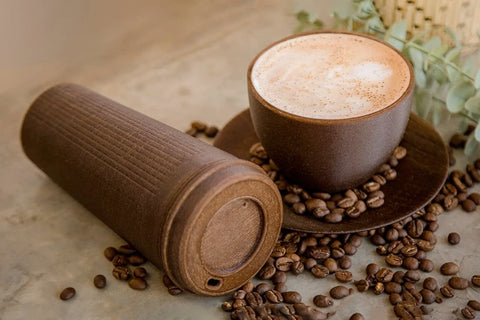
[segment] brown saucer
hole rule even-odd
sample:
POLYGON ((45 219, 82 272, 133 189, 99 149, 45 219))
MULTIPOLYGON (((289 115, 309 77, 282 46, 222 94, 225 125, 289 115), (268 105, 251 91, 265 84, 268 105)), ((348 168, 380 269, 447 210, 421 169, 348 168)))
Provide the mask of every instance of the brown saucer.
MULTIPOLYGON (((345 219, 341 222, 336 224, 326 223, 308 215, 297 215, 289 207, 284 204, 284 216, 283 227, 287 229, 304 232, 333 234, 352 233, 382 227, 399 221, 409 216, 424 206, 434 198, 444 183, 448 172, 448 155, 446 147, 442 139, 430 124, 416 115, 411 114, 401 145, 407 148, 408 154, 399 164, 396 168, 398 175, 396 179, 387 183, 381 189, 385 194, 385 202, 383 206, 377 209, 369 209, 357 219, 345 219)), ((236 116, 221 130, 214 143, 215 146, 242 159, 249 159, 249 147, 258 140, 251 121, 249 110, 245 110, 236 116)))

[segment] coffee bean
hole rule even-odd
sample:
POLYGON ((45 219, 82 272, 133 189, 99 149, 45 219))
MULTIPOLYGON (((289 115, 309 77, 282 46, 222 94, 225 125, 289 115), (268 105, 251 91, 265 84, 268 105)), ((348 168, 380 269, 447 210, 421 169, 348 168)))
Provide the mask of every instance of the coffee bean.
MULTIPOLYGON (((329 214, 330 214, 330 210, 328 208, 326 209, 320 208, 316 208, 312 211, 312 215, 317 218, 320 219, 324 218, 325 217, 329 214)), ((331 219, 332 217, 328 218, 331 219)), ((336 215, 338 214, 337 212, 336 215)))
POLYGON ((385 292, 389 294, 395 293, 399 293, 399 295, 402 291, 402 287, 399 283, 393 282, 389 282, 385 284, 385 292))
POLYGON ((117 252, 116 248, 112 247, 107 247, 104 251, 104 256, 110 261, 114 260, 113 259, 117 254, 117 252))
POLYGON ((335 286, 337 287, 333 287, 330 291, 330 296, 334 299, 342 299, 349 295, 349 289, 343 286, 335 286))
POLYGON ((394 254, 390 254, 385 258, 385 262, 390 266, 395 267, 400 267, 403 263, 403 259, 399 256, 394 254))
POLYGON ((389 301, 392 305, 396 305, 397 304, 403 300, 400 294, 396 293, 391 293, 389 297, 389 301))
POLYGON ((328 315, 313 308, 302 303, 296 303, 298 304, 294 304, 294 308, 297 314, 301 316, 301 319, 306 320, 323 320, 327 319, 328 315))
POLYGON ((307 258, 305 261, 304 265, 307 270, 311 270, 316 264, 317 266, 317 261, 315 259, 311 258, 307 258))
POLYGON ((334 273, 338 270, 338 266, 337 261, 331 258, 327 258, 323 263, 324 266, 328 269, 330 273, 334 273))
POLYGON ((61 300, 65 300, 63 301, 69 300, 75 296, 76 292, 76 290, 72 287, 68 287, 64 289, 63 289, 59 296, 61 300))
POLYGON ((283 199, 286 204, 291 206, 292 205, 301 201, 300 196, 296 194, 292 193, 287 193, 283 198, 283 199))
POLYGON ((363 315, 359 313, 356 313, 352 315, 349 319, 350 320, 365 320, 364 316, 363 315))
POLYGON ((222 310, 226 312, 230 312, 234 309, 233 308, 232 304, 228 301, 224 301, 221 306, 222 310))
MULTIPOLYGON (((257 277, 262 280, 266 280, 272 278, 276 272, 276 268, 274 266, 270 265, 266 265, 258 272, 257 277)), ((291 261, 290 258, 289 260, 291 261)), ((289 269, 285 270, 286 271, 289 269)))
POLYGON ((287 276, 286 272, 281 271, 277 271, 271 279, 273 284, 283 283, 286 282, 287 278, 287 276))
POLYGON ((473 277, 472 275, 471 281, 473 285, 473 286, 478 287, 480 287, 480 275, 474 275, 473 277))
POLYGON ((329 258, 331 253, 329 248, 326 246, 321 246, 317 247, 309 247, 306 252, 307 256, 318 260, 321 260, 329 258))
POLYGON ((387 254, 388 253, 387 248, 384 247, 386 246, 379 246, 376 248, 376 252, 378 255, 382 255, 383 256, 387 254))
POLYGON ((170 287, 172 288, 168 288, 168 293, 173 296, 179 295, 179 294, 183 293, 183 290, 177 287, 170 287))
POLYGON ((254 292, 256 292, 261 295, 262 295, 267 291, 271 289, 271 286, 269 284, 265 283, 260 283, 255 287, 254 292))
POLYGON ((353 280, 353 276, 351 272, 344 270, 340 270, 336 272, 335 273, 335 277, 339 282, 346 283, 350 282, 353 280))
POLYGON ((293 274, 298 275, 304 272, 304 264, 300 261, 295 261, 291 266, 290 270, 291 270, 293 274))
POLYGON ((317 278, 324 278, 329 274, 329 270, 325 266, 317 264, 318 265, 316 265, 310 269, 311 273, 317 278))
POLYGON ((112 264, 115 266, 125 266, 129 264, 128 258, 126 256, 122 255, 116 255, 112 260, 112 264))
POLYGON ((106 277, 103 275, 99 275, 101 274, 94 276, 93 282, 95 287, 101 289, 105 287, 106 285, 106 277))
POLYGON ((283 292, 283 302, 293 304, 301 302, 302 298, 300 294, 300 293, 293 291, 283 292))
POLYGON ((298 203, 294 203, 292 206, 293 211, 297 214, 300 215, 304 214, 306 212, 306 208, 305 204, 301 202, 297 202, 298 203))
POLYGON ((393 169, 386 170, 383 174, 388 181, 390 181, 396 179, 397 175, 398 174, 396 170, 392 168, 393 169))
POLYGON ((338 260, 338 266, 342 269, 350 269, 352 265, 351 259, 349 257, 345 256, 338 260))
POLYGON ((366 203, 367 207, 372 208, 372 209, 381 207, 384 203, 384 199, 377 196, 373 196, 366 199, 366 203))
POLYGON ((449 146, 456 149, 463 148, 464 148, 468 137, 466 135, 458 133, 455 134, 451 136, 449 143, 449 146))
POLYGON ((246 293, 247 292, 241 289, 240 289, 236 291, 235 291, 232 297, 235 300, 240 299, 238 300, 243 300, 245 297, 246 293))
POLYGON ((207 137, 211 137, 212 138, 216 136, 219 131, 219 129, 215 126, 210 126, 206 128, 205 132, 204 132, 207 137))
POLYGON ((475 211, 476 207, 476 205, 472 200, 468 199, 466 199, 460 204, 462 205, 462 209, 467 212, 471 212, 475 211))
POLYGON ((368 291, 368 290, 370 286, 369 282, 366 280, 358 280, 360 281, 355 281, 355 286, 356 286, 358 291, 360 292, 364 292, 368 291))
POLYGON ((283 297, 281 293, 275 290, 270 290, 266 292, 265 291, 265 296, 268 301, 275 304, 278 303, 283 302, 283 297))
POLYGON ((135 277, 140 278, 146 278, 147 274, 147 272, 145 268, 141 267, 138 267, 134 269, 133 273, 135 277))
POLYGON ((436 290, 438 286, 436 279, 435 279, 431 277, 427 277, 426 279, 425 277, 423 284, 423 288, 428 290, 432 291, 432 292, 436 290))
POLYGON ((247 305, 246 301, 242 299, 235 299, 232 304, 232 306, 234 309, 238 309, 243 308, 247 305))
POLYGON ((464 318, 467 319, 475 319, 476 315, 476 313, 474 309, 468 306, 464 307, 466 308, 461 309, 461 312, 464 318))
POLYGON ((446 298, 452 298, 455 294, 455 292, 453 288, 447 285, 444 286, 440 288, 440 293, 446 298))
POLYGON ((331 306, 335 303, 334 302, 330 297, 323 295, 317 295, 313 298, 313 302, 317 307, 324 308, 331 306))
POLYGON ((124 266, 117 266, 113 269, 112 274, 116 279, 125 281, 129 279, 131 275, 131 272, 129 268, 124 266))
POLYGON ((434 232, 438 230, 439 226, 438 222, 432 222, 428 224, 427 227, 428 230, 434 232))
POLYGON ((312 197, 320 199, 326 201, 331 199, 331 194, 323 192, 313 192, 312 195, 312 197))
POLYGON ((419 272, 415 270, 410 270, 406 272, 403 279, 407 282, 415 282, 419 281, 421 277, 419 272))
POLYGON ((191 128, 195 128, 197 131, 202 132, 206 130, 207 126, 204 122, 198 121, 195 121, 191 122, 191 128))
POLYGON ((454 232, 448 234, 448 240, 449 244, 454 245, 460 243, 460 235, 458 233, 454 232))
POLYGON ((347 197, 344 198, 337 202, 337 206, 344 209, 351 207, 355 204, 356 200, 353 199, 347 196, 347 197))
POLYGON ((419 262, 416 258, 412 257, 406 257, 403 261, 403 267, 408 270, 417 270, 419 266, 419 262))
POLYGON ((393 155, 397 160, 400 160, 404 158, 407 154, 407 150, 406 148, 401 146, 397 146, 394 150, 393 155))
POLYGON ((275 290, 282 293, 286 292, 288 289, 285 283, 279 283, 274 286, 274 288, 275 290))
POLYGON ((376 234, 369 238, 372 243, 373 244, 378 246, 379 245, 385 245, 386 243, 385 239, 380 235, 378 234, 376 234))
POLYGON ((377 295, 379 295, 383 293, 384 291, 384 284, 380 282, 379 282, 374 285, 374 293, 377 295))
MULTIPOLYGON (((249 306, 254 308, 259 306, 263 304, 263 300, 260 293, 255 291, 253 292, 246 293, 245 298, 245 300, 248 305, 249 306)), ((277 292, 269 294, 273 300, 273 295, 277 294, 278 293, 281 297, 281 295, 277 290, 277 292)), ((269 292, 273 290, 267 290, 265 293, 265 295, 269 292)))
POLYGON ((458 273, 459 271, 459 266, 456 264, 452 262, 446 262, 448 263, 444 263, 440 268, 440 272, 444 275, 454 275, 458 273))
POLYGON ((128 257, 128 259, 129 263, 134 266, 138 266, 143 264, 146 262, 146 258, 139 254, 134 254, 128 257))
POLYGON ((382 268, 376 273, 375 277, 377 281, 382 282, 388 282, 392 281, 393 277, 393 271, 387 268, 382 268))
POLYGON ((419 291, 422 296, 422 300, 424 304, 431 304, 434 302, 435 302, 436 297, 434 293, 431 291, 427 289, 423 289, 419 291))
POLYGON ((467 305, 471 308, 477 311, 480 311, 480 302, 476 300, 472 300, 468 301, 467 305))
POLYGON ((450 183, 445 183, 445 184, 442 188, 442 193, 446 196, 450 195, 454 197, 458 194, 458 191, 454 185, 450 183))
POLYGON ((398 303, 397 303, 394 308, 394 313, 400 318, 406 320, 411 320, 422 319, 422 313, 421 309, 414 304, 413 304, 409 302, 403 301, 398 303))
POLYGON ((306 209, 310 212, 317 208, 326 209, 327 207, 325 201, 320 199, 314 198, 310 199, 305 202, 306 209))
POLYGON ((352 244, 348 243, 346 243, 343 247, 345 254, 350 256, 354 255, 357 251, 357 247, 352 244))
POLYGON ((338 259, 344 256, 345 254, 345 252, 343 248, 339 247, 337 248, 333 248, 331 251, 331 257, 335 259, 338 259))
MULTIPOLYGON (((480 205, 480 194, 478 193, 472 193, 467 197, 471 200, 477 205, 480 205)), ((480 172, 477 171, 477 172, 479 179, 477 182, 480 182, 480 172)))
POLYGON ((377 191, 380 189, 380 184, 376 182, 371 181, 366 183, 362 185, 363 190, 369 193, 377 191))
POLYGON ((142 278, 132 278, 128 283, 130 288, 134 289, 135 290, 145 290, 147 287, 147 282, 142 278))
POLYGON ((196 136, 198 132, 195 128, 189 128, 189 129, 185 131, 185 134, 189 135, 193 137, 197 137, 196 136))
POLYGON ((392 242, 387 246, 387 251, 394 254, 399 254, 404 247, 405 246, 401 241, 397 240, 392 242))
POLYGON ((447 195, 443 201, 443 205, 445 209, 445 210, 450 211, 454 209, 458 206, 458 200, 454 195, 450 194, 448 195, 447 195))
POLYGON ((366 274, 368 275, 375 276, 380 269, 380 266, 376 264, 372 263, 371 263, 367 265, 366 270, 366 274))
POLYGON ((132 246, 128 244, 127 244, 119 247, 117 251, 119 252, 117 253, 127 256, 129 256, 137 252, 137 250, 132 246))
POLYGON ((420 261, 419 269, 425 272, 429 272, 433 271, 434 267, 434 265, 432 261, 428 259, 424 259, 420 261))
POLYGON ((286 254, 286 250, 284 246, 276 245, 278 246, 275 246, 271 254, 272 257, 277 258, 284 256, 286 254))
POLYGON ((418 248, 414 245, 408 245, 403 247, 402 247, 400 251, 405 257, 412 257, 416 255, 418 251, 418 248))
POLYGON ((423 232, 424 228, 424 226, 420 219, 419 221, 417 218, 417 220, 413 220, 407 224, 407 231, 410 236, 414 238, 416 238, 420 237, 423 232))
POLYGON ((421 240, 417 240, 417 247, 422 250, 428 252, 432 251, 434 248, 434 244, 428 241, 420 239, 421 240))
POLYGON ((455 276, 454 276, 449 279, 448 283, 453 289, 462 290, 466 289, 469 285, 469 283, 467 279, 461 277, 455 276))
POLYGON ((386 231, 385 236, 386 241, 391 242, 398 240, 399 236, 398 230, 394 228, 391 228, 386 231))
POLYGON ((404 279, 405 272, 398 270, 400 271, 396 271, 393 275, 392 281, 397 282, 395 283, 403 284, 404 282, 403 277, 404 279))
POLYGON ((333 212, 324 216, 324 218, 325 222, 330 223, 338 223, 342 221, 343 219, 342 215, 337 212, 333 212))
MULTIPOLYGON (((466 200, 468 199, 468 194, 466 192, 462 192, 462 193, 457 194, 457 198, 460 203, 461 203, 466 200)), ((473 208, 472 212, 474 210, 473 208)))

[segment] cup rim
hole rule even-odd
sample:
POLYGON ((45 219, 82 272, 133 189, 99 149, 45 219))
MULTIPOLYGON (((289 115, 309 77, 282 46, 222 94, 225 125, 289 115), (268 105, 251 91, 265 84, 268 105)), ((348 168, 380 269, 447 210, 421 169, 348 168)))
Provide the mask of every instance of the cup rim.
POLYGON ((409 60, 397 49, 390 44, 378 38, 371 35, 354 32, 339 30, 321 30, 319 31, 313 31, 303 32, 285 37, 272 43, 259 52, 250 63, 247 73, 247 83, 249 91, 254 95, 255 99, 261 103, 265 107, 278 114, 295 120, 317 124, 324 124, 335 123, 335 124, 355 122, 371 118, 376 117, 393 109, 403 102, 411 93, 413 91, 415 83, 415 78, 413 68, 409 60), (315 34, 344 34, 358 36, 376 41, 388 47, 398 54, 405 62, 409 70, 410 76, 409 83, 407 87, 400 97, 392 103, 382 109, 363 115, 348 118, 326 119, 312 118, 298 115, 279 109, 264 99, 258 92, 254 86, 251 78, 253 67, 260 56, 270 49, 278 44, 288 40, 315 34))

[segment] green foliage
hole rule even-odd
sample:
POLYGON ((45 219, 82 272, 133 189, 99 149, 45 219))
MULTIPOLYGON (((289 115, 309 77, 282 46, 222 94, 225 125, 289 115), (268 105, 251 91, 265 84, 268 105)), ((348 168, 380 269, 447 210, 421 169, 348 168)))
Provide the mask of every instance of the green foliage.
MULTIPOLYGON (((445 32, 450 38, 454 44, 450 46, 442 42, 441 37, 435 36, 427 39, 425 30, 412 36, 407 33, 407 25, 405 21, 397 21, 387 29, 383 24, 372 0, 337 0, 333 13, 335 20, 335 28, 351 31, 376 35, 389 43, 404 54, 410 61, 414 70, 416 83, 415 102, 414 111, 422 117, 429 120, 436 126, 440 125, 448 115, 457 115, 462 117, 459 126, 461 132, 470 124, 477 125, 480 119, 480 72, 469 60, 463 61, 461 54, 462 50, 461 42, 453 30, 445 27, 445 32)), ((480 152, 480 126, 477 126, 476 130, 469 136, 464 150, 466 154, 471 155, 480 152)), ((307 28, 311 30, 321 29, 321 24, 311 18, 309 14, 305 13, 310 19, 297 16, 300 28, 295 31, 303 30, 307 28), (307 24, 307 20, 312 22, 307 24)))

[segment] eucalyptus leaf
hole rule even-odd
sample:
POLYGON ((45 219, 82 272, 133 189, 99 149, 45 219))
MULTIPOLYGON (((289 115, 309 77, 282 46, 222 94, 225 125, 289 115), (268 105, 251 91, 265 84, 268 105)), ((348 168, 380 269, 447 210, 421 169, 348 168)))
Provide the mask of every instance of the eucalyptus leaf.
MULTIPOLYGON (((471 156, 469 155, 473 155, 475 153, 478 146, 478 143, 479 141, 475 139, 476 133, 475 135, 475 132, 471 134, 470 135, 467 140, 464 151, 465 154, 471 156)), ((475 130, 476 132, 477 130, 477 129, 475 130)), ((476 127, 478 128, 478 126, 476 127)))
POLYGON ((411 62, 415 68, 423 68, 424 54, 418 49, 414 47, 409 47, 408 50, 411 62))
POLYGON ((466 117, 461 117, 461 118, 458 124, 457 131, 460 132, 465 132, 467 130, 468 126, 468 122, 466 117))
POLYGON ((462 44, 459 38, 456 34, 454 30, 449 27, 445 27, 445 31, 448 36, 454 41, 455 45, 455 47, 459 47, 460 48, 462 44))
POLYGON ((436 81, 441 84, 448 82, 448 77, 446 71, 443 67, 443 65, 434 64, 430 70, 432 70, 430 72, 436 81))
POLYGON ((440 37, 437 36, 433 37, 424 43, 423 46, 429 52, 438 48, 442 46, 442 43, 440 37))
POLYGON ((448 110, 453 113, 457 113, 462 110, 466 101, 475 94, 475 89, 473 85, 470 81, 464 80, 452 86, 448 92, 446 102, 448 110))
POLYGON ((461 68, 462 71, 470 77, 473 78, 475 75, 476 68, 474 63, 471 58, 470 56, 463 64, 461 68))
POLYGON ((425 88, 427 85, 427 79, 426 75, 421 66, 419 67, 415 67, 414 69, 415 79, 415 83, 418 88, 425 88))
POLYGON ((407 31, 407 24, 405 20, 401 20, 393 24, 389 29, 386 34, 386 36, 385 40, 388 42, 397 49, 397 50, 402 51, 406 39, 407 31))
POLYGON ((375 16, 371 18, 366 22, 367 33, 373 33, 384 32, 385 30, 382 22, 378 16, 375 16))
POLYGON ((474 136, 476 141, 479 142, 480 140, 480 126, 477 125, 474 131, 474 136))
POLYGON ((446 52, 447 52, 449 48, 445 45, 441 45, 441 46, 429 51, 429 57, 433 60, 441 60, 446 52))
POLYGON ((468 99, 465 104, 465 109, 471 112, 476 114, 480 114, 480 96, 475 96, 468 99))
POLYGON ((423 89, 417 89, 415 93, 415 109, 418 115, 423 118, 425 119, 428 117, 432 104, 432 94, 429 90, 423 89))
POLYGON ((459 58, 461 53, 461 49, 457 47, 453 47, 455 48, 450 49, 445 56, 445 60, 450 61, 456 62, 455 61, 459 58))
POLYGON ((372 1, 370 0, 363 0, 365 1, 361 1, 359 7, 358 6, 357 16, 362 19, 366 19, 370 17, 377 12, 374 5, 372 1))
POLYGON ((475 86, 477 89, 480 88, 480 69, 479 69, 476 74, 475 79, 475 86))

